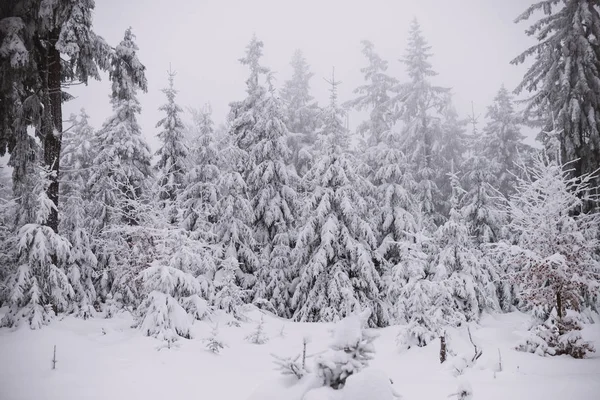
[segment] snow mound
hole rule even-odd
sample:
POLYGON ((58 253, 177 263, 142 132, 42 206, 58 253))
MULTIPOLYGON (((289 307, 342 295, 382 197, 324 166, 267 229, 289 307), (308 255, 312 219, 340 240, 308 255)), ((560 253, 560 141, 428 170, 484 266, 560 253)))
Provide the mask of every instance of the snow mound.
POLYGON ((349 376, 343 389, 343 400, 393 400, 399 398, 392 386, 390 379, 385 372, 374 368, 367 368, 359 373, 349 376))

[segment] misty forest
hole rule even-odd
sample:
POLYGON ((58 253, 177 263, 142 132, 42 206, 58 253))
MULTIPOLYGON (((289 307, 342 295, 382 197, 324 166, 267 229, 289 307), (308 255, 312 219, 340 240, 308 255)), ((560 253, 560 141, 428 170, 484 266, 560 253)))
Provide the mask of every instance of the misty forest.
POLYGON ((238 52, 246 77, 234 83, 245 90, 243 97, 229 99, 226 119, 216 118, 210 103, 195 108, 181 103, 177 94, 188 84, 179 78, 176 65, 163 60, 159 110, 144 108, 138 97, 149 90, 145 64, 134 27, 121 32, 120 41, 109 44, 93 27, 94 0, 4 0, 0 1, 0 269, 0 399, 80 399, 186 398, 327 400, 456 399, 600 399, 600 314, 600 0, 524 0, 521 14, 504 23, 518 23, 530 41, 506 61, 526 71, 517 87, 498 86, 491 102, 464 116, 454 105, 452 83, 439 78, 433 57, 436 53, 418 19, 395 27, 408 33, 393 59, 384 59, 374 41, 355 43, 363 64, 331 66, 328 76, 315 76, 304 50, 291 48, 288 71, 275 71, 264 61, 270 45, 255 33, 238 52), (98 126, 92 126, 93 106, 68 116, 64 109, 75 86, 101 79, 110 81, 110 92, 97 95, 111 104, 111 114, 98 126), (363 80, 340 96, 339 70, 359 70, 363 80), (146 133, 138 121, 143 113, 155 120, 155 130, 146 133), (318 102, 312 91, 316 86, 328 90, 328 98, 318 102), (158 142, 157 151, 150 151, 149 136, 158 142), (389 67, 393 64, 405 72, 397 76, 389 67))

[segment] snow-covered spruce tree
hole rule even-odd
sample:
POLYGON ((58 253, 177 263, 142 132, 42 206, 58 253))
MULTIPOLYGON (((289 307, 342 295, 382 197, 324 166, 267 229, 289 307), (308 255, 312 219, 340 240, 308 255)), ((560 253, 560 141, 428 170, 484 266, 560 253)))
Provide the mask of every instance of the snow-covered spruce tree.
POLYGON ((395 266, 402 261, 404 257, 409 255, 405 251, 407 245, 414 241, 414 237, 420 231, 419 208, 413 195, 416 185, 405 156, 399 148, 399 132, 390 129, 382 135, 382 142, 377 146, 371 148, 377 156, 378 167, 375 172, 373 181, 377 188, 376 196, 378 201, 375 223, 379 237, 378 253, 384 258, 388 265, 383 277, 387 280, 392 279, 389 275, 395 266))
POLYGON ((247 183, 248 176, 255 169, 255 159, 249 155, 253 148, 263 137, 257 126, 267 94, 265 82, 270 84, 271 72, 259 63, 262 56, 263 42, 254 36, 247 47, 245 56, 238 61, 249 67, 250 75, 246 82, 246 99, 230 103, 229 126, 229 140, 221 152, 222 172, 219 183, 220 198, 217 207, 218 222, 216 229, 218 242, 222 245, 223 253, 230 252, 232 243, 240 266, 241 286, 246 289, 251 288, 256 283, 256 272, 259 266, 259 258, 256 252, 256 241, 252 224, 256 221, 250 200, 253 195, 247 183))
POLYGON ((435 272, 429 254, 433 253, 434 239, 424 236, 422 232, 417 232, 412 240, 402 241, 402 257, 399 263, 393 267, 392 280, 390 284, 388 298, 394 299, 393 305, 395 320, 401 324, 397 339, 397 344, 400 349, 408 349, 414 346, 423 347, 439 336, 443 328, 448 325, 458 325, 464 318, 454 310, 451 292, 443 282, 433 279, 435 272))
POLYGON ((290 254, 295 242, 294 225, 297 216, 298 196, 295 188, 298 180, 292 166, 286 163, 291 154, 287 144, 288 132, 283 120, 283 106, 272 91, 261 106, 261 112, 255 127, 258 140, 249 149, 250 160, 254 168, 248 175, 246 179, 250 195, 254 218, 253 225, 254 237, 260 250, 260 263, 256 274, 257 280, 254 290, 253 300, 257 305, 267 308, 282 317, 291 317, 289 284, 293 279, 291 271, 292 260, 290 254))
POLYGON ((12 153, 16 137, 20 136, 29 124, 35 125, 36 133, 42 144, 43 156, 40 160, 42 165, 55 172, 49 176, 48 197, 55 205, 44 223, 58 232, 58 211, 61 145, 62 141, 62 102, 71 97, 61 88, 74 81, 86 83, 90 77, 99 78, 98 68, 107 70, 110 47, 92 31, 92 21, 93 1, 81 0, 67 2, 31 0, 16 0, 3 3, 0 10, 0 73, 3 77, 0 89, 0 156, 7 150, 12 153))
POLYGON ((544 132, 554 129, 553 118, 560 133, 561 162, 572 162, 572 175, 577 176, 594 172, 600 164, 600 85, 597 80, 600 73, 600 54, 598 50, 598 41, 600 37, 600 0, 541 0, 532 5, 516 19, 516 22, 527 20, 539 10, 545 14, 526 31, 527 35, 536 37, 539 43, 529 48, 512 61, 513 65, 523 63, 531 56, 535 60, 526 73, 522 82, 516 89, 517 93, 527 90, 532 93, 525 109, 525 115, 545 118, 544 132))
POLYGON ((161 146, 156 153, 158 160, 155 167, 157 170, 157 182, 159 205, 164 208, 172 208, 170 218, 171 222, 175 222, 177 218, 177 211, 174 203, 183 187, 186 170, 186 161, 189 151, 184 139, 184 126, 179 115, 182 111, 181 107, 175 102, 177 91, 174 87, 174 82, 175 72, 169 70, 168 74, 169 86, 161 91, 167 96, 167 103, 158 108, 167 115, 159 121, 156 126, 162 129, 158 135, 161 143, 161 146))
POLYGON ((331 103, 324 114, 325 120, 318 142, 321 153, 315 163, 304 177, 309 195, 305 202, 303 220, 292 256, 299 271, 299 280, 293 297, 294 319, 298 321, 337 321, 366 306, 373 310, 370 320, 372 326, 385 326, 388 322, 387 305, 383 298, 383 283, 378 269, 379 261, 375 250, 376 238, 368 217, 369 211, 366 200, 360 194, 372 190, 368 181, 356 172, 356 159, 344 151, 348 144, 348 133, 342 122, 343 112, 337 104, 337 81, 331 80, 331 103))
POLYGON ((214 306, 227 312, 237 319, 244 319, 242 308, 247 297, 247 291, 241 288, 238 284, 238 280, 236 276, 239 271, 239 264, 233 244, 225 253, 220 268, 216 273, 214 281, 215 289, 214 306))
POLYGON ((356 312, 345 317, 333 327, 333 340, 330 346, 329 352, 319 356, 316 362, 316 373, 322 379, 325 386, 329 386, 335 389, 342 389, 348 377, 359 372, 368 366, 369 361, 373 358, 375 351, 373 344, 378 335, 373 331, 367 327, 371 312, 368 308, 360 313, 360 307, 356 312))
POLYGON ((212 237, 208 237, 212 230, 212 226, 216 221, 216 207, 218 199, 218 183, 220 174, 219 153, 216 144, 210 105, 207 104, 202 110, 192 110, 194 125, 191 129, 192 133, 190 151, 188 159, 188 171, 184 180, 185 186, 179 197, 179 203, 183 209, 182 222, 184 229, 193 232, 193 236, 197 238, 201 237, 212 242, 212 237))
POLYGON ((201 318, 205 317, 208 310, 205 302, 201 300, 200 296, 202 289, 197 279, 190 274, 169 265, 168 260, 156 260, 150 266, 142 271, 141 276, 144 282, 144 288, 147 294, 137 310, 139 315, 138 325, 145 335, 154 337, 172 343, 180 337, 191 339, 191 317, 185 309, 185 304, 204 304, 204 311, 196 314, 201 318))
POLYGON ((140 63, 136 53, 137 49, 131 29, 127 29, 124 38, 116 48, 111 61, 110 76, 112 83, 111 101, 113 109, 113 114, 96 134, 94 140, 96 154, 92 163, 92 171, 88 184, 93 201, 90 208, 93 224, 90 228, 94 237, 95 252, 99 260, 99 268, 102 272, 103 288, 100 292, 103 300, 107 291, 125 290, 135 297, 134 280, 142 266, 142 261, 134 258, 138 251, 144 257, 150 256, 148 251, 151 241, 150 235, 139 228, 141 215, 145 209, 144 190, 151 172, 150 163, 151 157, 148 145, 143 139, 137 117, 141 110, 137 96, 137 89, 145 91, 147 84, 144 72, 146 68, 140 63), (120 289, 110 287, 115 279, 126 285, 120 289))
POLYGON ((305 174, 313 160, 312 148, 316 139, 316 131, 320 124, 320 114, 321 110, 310 94, 310 80, 313 76, 301 50, 296 50, 290 63, 293 69, 293 77, 285 82, 280 94, 285 110, 285 122, 289 132, 288 145, 292 151, 292 158, 297 174, 301 176, 305 174))
MULTIPOLYGON (((556 330, 556 341, 545 342, 553 350, 545 351, 550 354, 569 354, 575 357, 582 357, 589 349, 578 333, 579 324, 574 314, 586 307, 593 306, 593 299, 600 287, 600 263, 597 258, 598 241, 597 231, 600 224, 599 214, 587 214, 581 212, 584 202, 594 200, 586 196, 594 177, 587 175, 572 178, 569 164, 561 165, 549 160, 543 153, 535 158, 532 167, 525 168, 525 177, 517 180, 516 192, 506 203, 503 209, 510 221, 507 227, 512 239, 508 242, 499 243, 496 249, 504 255, 504 261, 511 266, 509 276, 520 285, 520 295, 528 309, 535 309, 542 322, 553 317, 556 330)), ((537 348, 536 342, 545 335, 539 335, 527 349, 533 351, 537 348)))
POLYGON ((33 329, 38 329, 49 323, 55 313, 67 311, 74 294, 73 289, 65 272, 64 267, 70 256, 70 247, 69 242, 58 234, 50 227, 44 224, 47 220, 51 209, 56 205, 47 197, 47 186, 51 184, 48 175, 54 173, 42 167, 38 167, 36 171, 36 184, 33 190, 37 199, 36 210, 36 222, 23 225, 19 231, 19 265, 16 273, 10 276, 7 283, 10 291, 7 301, 9 308, 8 312, 1 321, 1 325, 10 327, 19 325, 25 321, 33 329))
POLYGON ((403 122, 403 137, 400 149, 406 154, 417 183, 416 196, 425 220, 425 228, 430 232, 435 231, 435 223, 441 223, 443 219, 439 213, 442 201, 440 191, 436 183, 438 176, 435 153, 438 148, 441 128, 439 115, 449 103, 449 89, 431 85, 430 78, 436 75, 429 61, 431 48, 422 35, 420 27, 417 21, 413 20, 410 27, 408 45, 405 55, 401 60, 406 66, 410 81, 399 85, 396 89, 399 93, 391 100, 395 103, 396 111, 395 118, 403 122))
POLYGON ((91 240, 88 229, 87 209, 89 205, 90 196, 88 191, 87 182, 89 178, 92 155, 93 128, 89 125, 87 113, 82 109, 78 117, 72 114, 70 119, 71 127, 63 133, 63 145, 61 159, 62 168, 61 189, 61 195, 64 199, 61 203, 61 218, 58 231, 71 243, 71 251, 67 266, 69 280, 74 290, 74 301, 70 308, 76 314, 86 319, 94 314, 94 304, 96 300, 96 291, 94 285, 94 281, 97 276, 97 260, 92 250, 91 240))
POLYGON ((461 120, 453 106, 449 104, 443 111, 443 119, 440 132, 436 163, 438 171, 438 176, 436 183, 441 192, 442 197, 441 208, 437 211, 447 218, 452 206, 448 200, 453 196, 453 189, 447 176, 455 171, 461 170, 464 162, 464 157, 467 150, 467 141, 466 126, 467 120, 461 120))
POLYGON ((471 239, 466 222, 461 209, 461 201, 464 193, 456 174, 450 174, 449 177, 452 194, 449 202, 451 207, 448 220, 438 228, 434 237, 436 251, 432 261, 435 268, 434 280, 442 284, 449 291, 451 303, 448 314, 458 313, 458 315, 446 315, 448 325, 465 321, 477 321, 481 312, 485 310, 497 310, 496 291, 493 281, 495 277, 490 263, 471 239))
POLYGON ((509 196, 514 192, 515 178, 519 171, 519 167, 528 151, 528 146, 523 143, 525 136, 521 134, 519 126, 519 117, 513 108, 512 99, 508 91, 502 86, 494 99, 493 103, 488 109, 487 114, 488 122, 484 128, 481 138, 481 155, 487 159, 495 175, 495 181, 490 183, 505 196, 509 196))
POLYGON ((359 96, 344 104, 359 110, 370 109, 369 120, 362 123, 357 127, 357 132, 367 139, 368 146, 377 146, 382 140, 382 135, 386 132, 390 130, 393 124, 392 111, 390 107, 391 94, 398 84, 397 80, 386 73, 389 64, 379 56, 375 51, 373 43, 366 40, 362 42, 363 49, 362 52, 368 60, 369 64, 361 70, 367 83, 358 87, 353 92, 359 96))
POLYGON ((490 184, 495 181, 495 178, 489 160, 480 153, 481 146, 475 145, 472 150, 471 154, 467 160, 468 171, 464 176, 463 180, 467 189, 464 195, 462 212, 468 227, 469 233, 479 247, 488 243, 494 243, 500 239, 500 230, 503 223, 501 214, 497 208, 497 193, 490 184))

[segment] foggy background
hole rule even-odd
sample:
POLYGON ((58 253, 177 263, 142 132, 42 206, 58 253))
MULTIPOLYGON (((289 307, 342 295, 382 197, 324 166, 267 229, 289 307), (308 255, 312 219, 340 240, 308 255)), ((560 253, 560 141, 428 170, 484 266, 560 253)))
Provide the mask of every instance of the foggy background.
MULTIPOLYGON (((278 89, 292 75, 290 60, 295 49, 302 49, 314 75, 311 81, 312 94, 322 106, 327 102, 329 85, 322 79, 330 77, 334 65, 337 79, 341 81, 339 96, 341 103, 354 97, 352 91, 364 81, 360 69, 368 63, 361 52, 361 40, 367 39, 373 42, 378 53, 389 62, 388 72, 403 82, 406 77, 403 64, 398 61, 404 54, 410 21, 415 17, 419 20, 424 36, 432 47, 432 66, 439 75, 432 80, 434 84, 452 88, 453 102, 461 118, 471 114, 471 101, 480 117, 480 129, 487 108, 503 82, 511 92, 521 79, 527 66, 513 66, 508 63, 534 41, 525 35, 526 23, 514 24, 514 19, 527 8, 530 2, 522 0, 372 0, 368 1, 316 0, 291 1, 281 0, 169 0, 97 0, 93 24, 96 33, 102 36, 114 47, 120 42, 127 27, 132 26, 139 48, 139 59, 147 67, 148 93, 138 93, 143 110, 139 120, 143 132, 153 151, 157 149, 156 123, 163 115, 157 108, 166 101, 160 90, 166 86, 169 63, 176 72, 175 85, 179 92, 176 102, 183 107, 200 107, 207 102, 211 102, 215 125, 225 121, 229 102, 244 99, 247 68, 238 62, 253 34, 264 42, 263 64, 276 72, 278 89)), ((106 73, 102 81, 74 87, 69 90, 77 98, 64 105, 64 120, 84 106, 90 116, 93 127, 97 130, 112 111, 109 102, 110 83, 106 73)), ((363 116, 351 112, 350 127, 354 128, 363 116)), ((528 136, 527 143, 533 144, 534 130, 522 129, 528 136)))

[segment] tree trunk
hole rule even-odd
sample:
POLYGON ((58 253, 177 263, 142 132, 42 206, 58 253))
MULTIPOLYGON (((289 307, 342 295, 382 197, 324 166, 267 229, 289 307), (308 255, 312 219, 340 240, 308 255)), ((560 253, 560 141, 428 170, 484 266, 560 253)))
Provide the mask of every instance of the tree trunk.
POLYGON ((50 33, 47 57, 47 65, 48 69, 47 82, 47 86, 51 118, 46 118, 45 122, 50 122, 50 126, 44 130, 44 164, 53 173, 49 176, 50 184, 47 190, 48 198, 55 204, 56 208, 51 211, 46 224, 56 232, 58 231, 59 184, 60 170, 60 157, 62 138, 62 107, 61 84, 61 64, 60 53, 56 48, 60 30, 56 29, 50 33))
POLYGON ((443 333, 440 337, 440 363, 444 363, 446 361, 447 357, 447 349, 445 333, 443 333))
POLYGON ((560 290, 557 290, 556 294, 556 298, 557 314, 559 320, 562 319, 563 315, 562 309, 563 305, 562 304, 562 299, 560 290))

